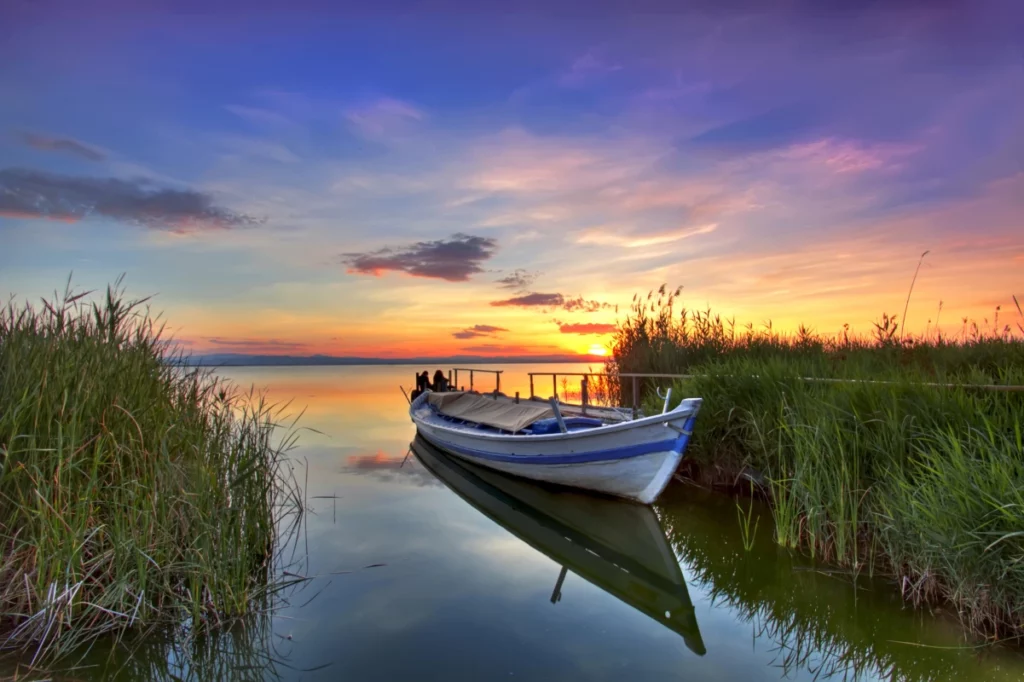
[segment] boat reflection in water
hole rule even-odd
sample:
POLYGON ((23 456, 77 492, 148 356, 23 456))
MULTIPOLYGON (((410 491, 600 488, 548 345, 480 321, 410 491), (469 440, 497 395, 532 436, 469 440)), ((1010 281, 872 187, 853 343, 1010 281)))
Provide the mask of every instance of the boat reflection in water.
POLYGON ((417 435, 410 447, 418 460, 443 483, 471 505, 520 539, 562 565, 551 599, 556 604, 561 598, 560 589, 568 569, 681 635, 690 650, 700 655, 706 652, 680 566, 654 513, 650 508, 626 501, 594 496, 501 474, 450 457, 417 435))

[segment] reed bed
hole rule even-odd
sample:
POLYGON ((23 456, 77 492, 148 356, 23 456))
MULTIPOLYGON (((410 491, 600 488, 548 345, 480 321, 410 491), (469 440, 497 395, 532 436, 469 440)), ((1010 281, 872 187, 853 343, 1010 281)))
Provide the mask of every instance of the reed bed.
MULTIPOLYGON (((990 390, 993 385, 1024 385, 1024 325, 976 325, 965 321, 960 336, 904 336, 895 317, 882 316, 871 338, 855 338, 845 329, 829 337, 803 330, 791 335, 736 325, 708 311, 675 310, 677 293, 662 289, 658 298, 639 299, 618 332, 610 372, 661 372, 693 375, 675 384, 674 395, 699 395, 705 400, 685 471, 703 482, 747 486, 754 480, 773 508, 776 542, 855 571, 881 572, 895 577, 905 598, 914 602, 944 600, 952 605, 967 629, 996 638, 1020 638, 1024 632, 1024 392, 990 390)), ((628 394, 630 382, 622 381, 619 390, 628 394)))
POLYGON ((108 289, 101 303, 68 290, 39 306, 8 304, 0 316, 0 648, 29 654, 32 665, 47 662, 107 635, 118 637, 144 629, 187 626, 192 633, 251 612, 282 586, 273 566, 274 546, 287 515, 301 515, 301 496, 284 458, 293 438, 275 433, 281 413, 258 396, 221 382, 206 371, 186 367, 143 300, 127 301, 119 284, 108 289))

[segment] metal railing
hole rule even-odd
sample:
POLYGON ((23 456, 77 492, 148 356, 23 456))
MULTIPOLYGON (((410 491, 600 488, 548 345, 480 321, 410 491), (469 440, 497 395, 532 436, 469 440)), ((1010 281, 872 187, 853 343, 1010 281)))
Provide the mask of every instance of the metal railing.
POLYGON ((459 371, 469 372, 470 381, 469 386, 470 391, 474 390, 474 374, 478 372, 493 374, 495 375, 495 392, 500 392, 500 385, 502 370, 475 369, 473 368, 452 368, 449 372, 449 385, 455 388, 460 387, 458 380, 459 371), (452 380, 452 372, 454 372, 454 383, 452 380))
POLYGON ((696 375, 684 374, 650 373, 625 373, 615 374, 595 372, 528 372, 530 383, 530 394, 531 400, 535 395, 535 377, 551 376, 553 389, 552 395, 557 398, 558 394, 558 377, 582 377, 581 384, 581 401, 584 407, 588 406, 589 398, 589 379, 593 377, 608 379, 614 378, 619 379, 628 378, 632 380, 631 406, 634 416, 639 409, 639 380, 646 378, 662 378, 681 379, 692 378, 696 375))
MULTIPOLYGON (((552 376, 553 397, 558 397, 558 377, 583 377, 581 384, 581 394, 583 398, 583 404, 587 405, 588 379, 594 377, 609 379, 631 379, 631 406, 635 414, 639 407, 640 379, 687 379, 711 376, 709 375, 657 373, 622 373, 616 374, 588 372, 529 372, 531 400, 535 395, 535 377, 552 376)), ((931 382, 921 382, 916 385, 937 388, 959 388, 1003 392, 1024 392, 1024 385, 976 384, 962 384, 931 382)), ((900 385, 905 382, 886 380, 848 379, 820 377, 798 377, 799 381, 833 383, 861 383, 885 385, 900 385)), ((756 374, 749 378, 758 378, 756 374)))

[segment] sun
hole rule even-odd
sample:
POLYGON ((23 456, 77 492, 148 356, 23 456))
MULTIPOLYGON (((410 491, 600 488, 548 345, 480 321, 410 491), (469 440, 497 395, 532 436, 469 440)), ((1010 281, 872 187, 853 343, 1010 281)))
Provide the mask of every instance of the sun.
POLYGON ((600 356, 605 356, 610 352, 607 348, 599 344, 592 344, 589 350, 589 355, 600 356))

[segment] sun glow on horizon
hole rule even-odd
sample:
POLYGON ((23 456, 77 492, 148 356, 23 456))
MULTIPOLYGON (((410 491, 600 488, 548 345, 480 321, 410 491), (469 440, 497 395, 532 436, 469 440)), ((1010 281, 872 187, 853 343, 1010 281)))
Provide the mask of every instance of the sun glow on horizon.
POLYGON ((605 346, 598 344, 592 344, 589 349, 588 354, 596 356, 606 356, 609 354, 609 350, 605 346))

